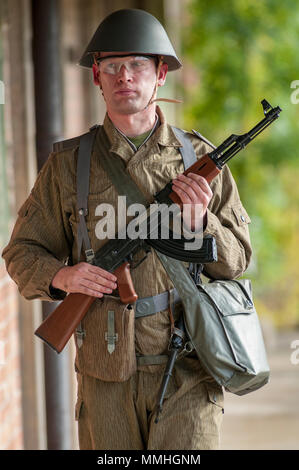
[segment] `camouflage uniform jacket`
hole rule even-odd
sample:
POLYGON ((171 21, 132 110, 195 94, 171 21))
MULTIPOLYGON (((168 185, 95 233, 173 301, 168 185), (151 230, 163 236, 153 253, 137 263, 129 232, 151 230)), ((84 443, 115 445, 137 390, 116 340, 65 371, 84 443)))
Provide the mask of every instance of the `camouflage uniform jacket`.
MULTIPOLYGON (((43 167, 29 196, 18 212, 18 217, 9 243, 3 252, 8 272, 17 284, 20 292, 26 299, 56 300, 63 299, 66 293, 50 288, 52 279, 58 270, 65 265, 67 259, 71 258, 74 264, 78 262, 77 249, 77 237, 78 217, 76 213, 76 164, 78 152, 78 144, 70 149, 52 153, 43 167)), ((251 250, 248 226, 250 220, 240 200, 236 185, 228 167, 225 166, 218 176, 211 183, 213 195, 208 208, 206 233, 215 236, 217 243, 218 261, 205 266, 207 276, 220 279, 230 279, 239 277, 247 268, 251 254, 251 250)), ((180 143, 167 123, 161 110, 157 108, 160 119, 160 125, 151 136, 136 152, 124 136, 120 134, 106 115, 104 122, 104 128, 111 143, 111 150, 126 162, 127 171, 148 200, 152 202, 154 194, 164 187, 169 181, 184 171, 182 159, 179 151, 180 143)), ((93 250, 99 249, 106 241, 96 238, 95 227, 99 219, 96 213, 96 207, 103 202, 113 204, 117 218, 117 200, 118 194, 100 163, 101 149, 97 135, 91 158, 89 205, 87 225, 93 250)), ((135 323, 135 340, 136 352, 145 355, 161 355, 167 348, 169 337, 169 313, 165 310, 154 315, 137 319, 135 323)), ((153 252, 131 273, 134 286, 139 298, 155 295, 173 287, 156 254, 153 252)), ((97 377, 96 345, 98 338, 96 319, 102 308, 102 300, 97 298, 92 316, 88 313, 83 322, 87 333, 77 364, 79 371, 97 377)), ((198 158, 212 149, 196 136, 189 134, 198 158)))

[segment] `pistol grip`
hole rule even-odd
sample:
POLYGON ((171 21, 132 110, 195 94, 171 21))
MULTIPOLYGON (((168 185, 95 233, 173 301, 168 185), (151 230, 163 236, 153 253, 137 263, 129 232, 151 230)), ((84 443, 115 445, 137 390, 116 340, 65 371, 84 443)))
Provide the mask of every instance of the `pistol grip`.
POLYGON ((138 295, 136 293, 133 284, 130 272, 130 266, 129 262, 125 262, 115 270, 114 274, 117 278, 118 289, 120 298, 122 303, 126 304, 130 304, 134 303, 138 299, 138 295))

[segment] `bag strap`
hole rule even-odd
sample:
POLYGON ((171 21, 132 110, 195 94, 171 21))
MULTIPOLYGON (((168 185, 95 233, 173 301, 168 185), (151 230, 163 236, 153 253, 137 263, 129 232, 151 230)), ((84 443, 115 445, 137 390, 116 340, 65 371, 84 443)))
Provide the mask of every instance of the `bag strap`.
POLYGON ((193 145, 186 132, 181 129, 172 126, 172 129, 177 137, 183 145, 183 146, 178 148, 181 154, 183 161, 185 170, 189 168, 192 164, 196 162, 197 159, 193 145))
POLYGON ((78 229, 78 243, 77 252, 79 261, 81 250, 83 244, 86 259, 88 263, 94 256, 94 252, 91 245, 87 230, 85 217, 88 213, 88 200, 89 190, 90 168, 90 162, 95 138, 98 126, 93 126, 90 130, 90 132, 83 135, 80 139, 78 154, 76 179, 77 183, 77 210, 79 222, 78 229))

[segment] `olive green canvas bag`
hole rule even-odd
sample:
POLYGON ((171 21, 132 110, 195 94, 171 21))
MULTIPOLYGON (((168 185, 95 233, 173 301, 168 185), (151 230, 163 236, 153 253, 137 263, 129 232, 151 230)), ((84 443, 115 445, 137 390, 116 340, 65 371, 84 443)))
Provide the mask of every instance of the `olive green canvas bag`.
POLYGON ((206 371, 222 386, 228 391, 238 395, 246 394, 260 388, 268 382, 270 372, 259 319, 252 298, 251 283, 249 279, 233 280, 217 280, 209 283, 196 286, 189 273, 181 262, 157 253, 164 267, 178 291, 184 307, 184 317, 186 330, 190 341, 206 371))

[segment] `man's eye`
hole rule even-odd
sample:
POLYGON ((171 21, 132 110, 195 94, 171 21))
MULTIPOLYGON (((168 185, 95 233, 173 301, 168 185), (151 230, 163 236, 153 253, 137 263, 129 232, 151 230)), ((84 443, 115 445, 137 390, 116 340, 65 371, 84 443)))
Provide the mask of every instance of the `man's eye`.
POLYGON ((114 63, 109 63, 111 64, 107 64, 105 68, 106 70, 106 71, 110 72, 114 72, 116 69, 116 64, 114 63))
POLYGON ((133 61, 133 64, 137 67, 141 67, 143 68, 148 66, 149 62, 148 60, 135 60, 137 61, 133 61))

